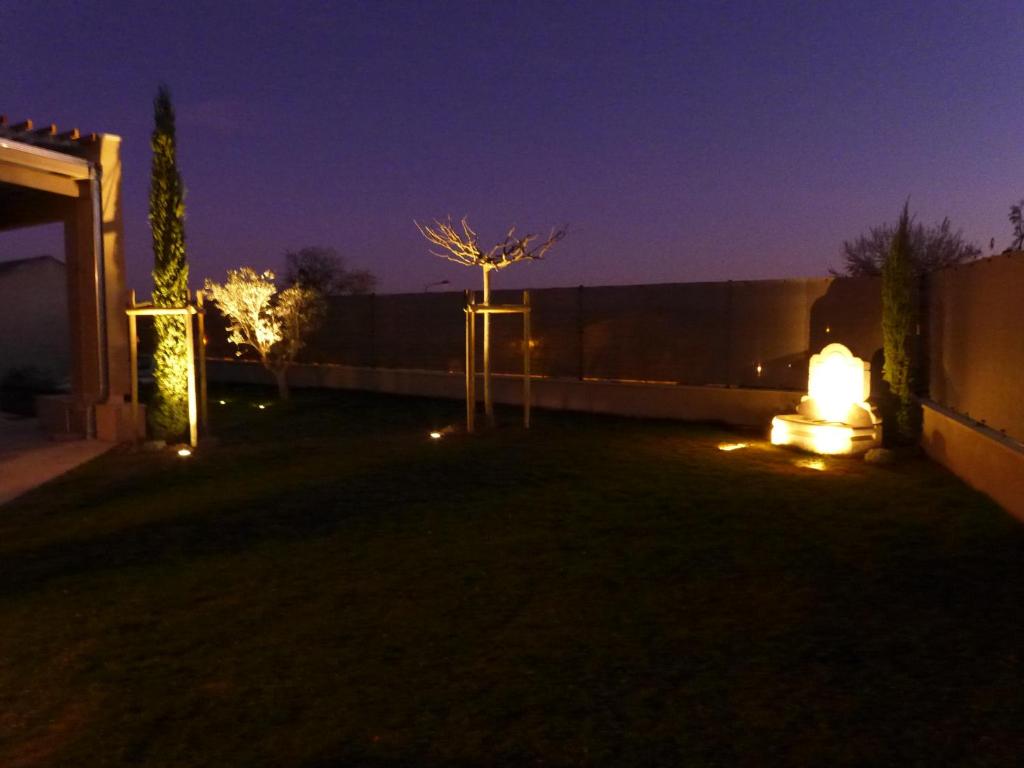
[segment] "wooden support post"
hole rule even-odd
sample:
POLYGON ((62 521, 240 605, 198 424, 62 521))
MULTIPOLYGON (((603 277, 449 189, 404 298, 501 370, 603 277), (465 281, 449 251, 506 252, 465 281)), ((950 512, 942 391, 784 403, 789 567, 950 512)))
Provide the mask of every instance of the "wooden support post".
POLYGON ((579 285, 577 289, 576 317, 577 327, 578 359, 577 357, 578 379, 582 382, 585 378, 585 362, 586 358, 584 304, 584 285, 579 285))
MULTIPOLYGON (((138 348, 137 319, 134 312, 128 312, 129 326, 129 348, 131 379, 131 417, 133 433, 131 442, 137 442, 139 438, 139 403, 138 380, 138 348)), ((130 308, 134 309, 136 305, 136 294, 134 289, 130 291, 130 308)))
MULTIPOLYGON (((203 319, 202 296, 197 293, 198 304, 181 307, 155 307, 148 303, 141 305, 137 304, 133 291, 127 311, 129 319, 132 409, 132 422, 137 436, 139 431, 138 415, 137 315, 158 316, 181 316, 185 325, 185 330, 187 353, 186 358, 187 398, 190 446, 195 447, 198 442, 197 396, 196 375, 196 351, 192 315, 198 315, 199 332, 202 336, 205 332, 203 319)), ((200 365, 202 370, 204 410, 206 394, 205 348, 200 354, 200 365)))
POLYGON ((207 384, 206 357, 205 313, 204 304, 204 295, 202 290, 196 290, 197 319, 199 342, 199 379, 200 395, 199 402, 200 426, 204 435, 208 434, 208 407, 207 384))
POLYGON ((523 291, 523 304, 524 308, 523 317, 523 410, 524 428, 530 429, 531 391, 530 364, 531 348, 531 319, 530 296, 529 291, 523 291))
POLYGON ((466 324, 465 332, 466 414, 466 423, 467 433, 473 433, 475 426, 475 321, 474 307, 475 299, 472 291, 465 291, 465 310, 466 324))
POLYGON ((187 356, 188 415, 189 423, 190 446, 196 447, 198 442, 195 364, 194 358, 195 354, 194 337, 191 313, 187 312, 182 315, 185 323, 187 356))
MULTIPOLYGON (((491 382, 490 315, 490 313, 485 311, 483 318, 483 381, 484 409, 486 421, 489 427, 494 426, 493 397, 491 382)), ((487 266, 483 268, 483 304, 487 307, 491 304, 490 291, 490 270, 487 266)))

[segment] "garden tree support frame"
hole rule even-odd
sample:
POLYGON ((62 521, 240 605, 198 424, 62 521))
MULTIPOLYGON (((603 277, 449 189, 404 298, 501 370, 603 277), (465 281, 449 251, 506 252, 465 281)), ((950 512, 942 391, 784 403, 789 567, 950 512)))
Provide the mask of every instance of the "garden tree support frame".
POLYGON ((490 357, 490 314, 524 314, 524 425, 529 428, 529 369, 530 313, 528 292, 523 292, 523 305, 491 305, 490 281, 491 271, 503 269, 522 261, 539 260, 565 236, 565 229, 552 229, 547 239, 536 245, 537 235, 516 236, 514 226, 509 229, 504 239, 486 251, 481 248, 476 234, 464 216, 460 222, 461 232, 452 223, 450 217, 445 221, 435 220, 434 226, 424 226, 414 222, 421 234, 431 243, 439 247, 441 251, 431 251, 434 255, 461 265, 481 268, 483 275, 483 303, 477 305, 473 293, 466 293, 466 323, 467 431, 472 432, 474 427, 475 393, 475 314, 483 314, 483 376, 485 415, 489 425, 494 423, 490 357))
POLYGON ((475 431, 476 392, 476 315, 483 316, 483 382, 485 415, 489 424, 493 424, 493 393, 491 385, 490 345, 490 315, 495 314, 520 314, 523 320, 523 428, 530 428, 531 395, 530 382, 531 314, 530 291, 523 291, 521 304, 490 304, 489 273, 485 271, 483 304, 476 303, 475 291, 465 291, 465 325, 466 426, 468 434, 475 431))
POLYGON ((187 356, 186 368, 188 400, 189 442, 192 447, 197 447, 200 422, 204 435, 208 430, 208 408, 207 395, 205 317, 203 291, 197 291, 195 302, 182 307, 156 307, 150 302, 137 304, 134 289, 130 295, 130 303, 126 312, 129 324, 129 346, 131 373, 131 417, 136 440, 140 434, 138 386, 138 348, 137 317, 142 316, 181 316, 185 321, 187 356), (199 336, 199 394, 197 403, 196 351, 195 335, 199 336), (196 320, 197 330, 193 330, 193 316, 196 320))

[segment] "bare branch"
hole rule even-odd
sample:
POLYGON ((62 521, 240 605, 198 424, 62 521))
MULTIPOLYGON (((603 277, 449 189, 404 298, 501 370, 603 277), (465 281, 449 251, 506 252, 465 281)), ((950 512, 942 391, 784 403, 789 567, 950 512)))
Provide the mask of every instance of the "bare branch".
POLYGON ((566 228, 552 229, 547 239, 536 245, 532 245, 539 236, 531 234, 516 238, 515 225, 511 227, 503 240, 485 252, 479 246, 476 233, 470 226, 466 217, 461 218, 461 233, 453 226, 450 216, 445 222, 436 219, 433 226, 422 226, 417 222, 413 222, 426 240, 442 249, 442 252, 430 251, 434 255, 467 266, 475 266, 487 269, 503 269, 520 261, 542 259, 549 250, 566 235, 566 228))

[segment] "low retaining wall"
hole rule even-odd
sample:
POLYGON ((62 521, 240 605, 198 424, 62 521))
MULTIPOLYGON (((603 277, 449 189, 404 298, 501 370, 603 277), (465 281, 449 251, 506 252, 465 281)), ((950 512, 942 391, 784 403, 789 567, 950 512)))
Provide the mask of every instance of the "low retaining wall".
MULTIPOLYGON (((773 415, 793 410, 802 393, 788 390, 695 386, 653 383, 535 377, 531 383, 533 407, 649 418, 663 418, 697 421, 713 421, 768 430, 773 415)), ((464 398, 464 375, 459 372, 354 367, 328 364, 303 364, 289 370, 289 383, 295 387, 336 388, 453 399, 464 398)), ((258 364, 238 361, 210 360, 207 365, 210 381, 272 385, 272 377, 258 364)), ((495 403, 521 404, 521 376, 497 375, 492 378, 495 403)))
POLYGON ((1024 447, 998 432, 963 417, 934 403, 927 401, 923 403, 923 422, 922 445, 929 457, 946 467, 972 487, 988 495, 1017 518, 1024 521, 1024 447))

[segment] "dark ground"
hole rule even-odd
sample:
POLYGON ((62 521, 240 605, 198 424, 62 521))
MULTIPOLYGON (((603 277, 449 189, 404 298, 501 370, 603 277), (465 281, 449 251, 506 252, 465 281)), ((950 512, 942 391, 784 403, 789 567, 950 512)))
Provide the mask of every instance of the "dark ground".
POLYGON ((510 426, 471 439, 455 434, 431 442, 426 433, 460 419, 459 403, 339 393, 299 393, 291 406, 253 407, 270 393, 234 389, 213 397, 217 442, 185 460, 168 453, 115 452, 0 510, 0 766, 178 766, 491 765, 712 766, 1017 765, 1024 748, 1021 640, 1024 627, 1024 537, 1020 526, 985 499, 923 459, 884 469, 855 460, 825 459, 823 471, 809 468, 808 458, 755 441, 743 451, 721 452, 716 444, 744 438, 708 427, 541 412, 530 434, 510 426))

